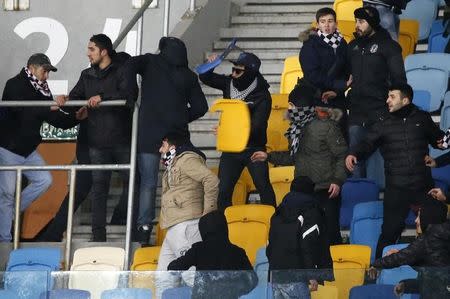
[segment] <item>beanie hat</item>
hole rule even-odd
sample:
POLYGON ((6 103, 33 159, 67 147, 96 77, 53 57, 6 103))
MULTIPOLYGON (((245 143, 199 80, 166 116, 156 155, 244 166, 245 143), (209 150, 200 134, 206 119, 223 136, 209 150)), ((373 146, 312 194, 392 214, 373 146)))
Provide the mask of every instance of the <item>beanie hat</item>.
POLYGON ((430 224, 440 224, 445 222, 447 217, 447 206, 443 203, 433 198, 434 199, 428 199, 425 203, 420 210, 420 225, 423 234, 430 224))
POLYGON ((368 6, 364 6, 366 7, 362 7, 355 10, 354 13, 355 18, 362 19, 366 20, 368 24, 373 28, 371 29, 378 29, 380 25, 380 18, 378 10, 374 7, 368 6))
POLYGON ((290 191, 299 192, 307 194, 311 194, 314 193, 314 188, 315 184, 314 183, 309 177, 305 176, 299 176, 293 179, 290 187, 290 191))

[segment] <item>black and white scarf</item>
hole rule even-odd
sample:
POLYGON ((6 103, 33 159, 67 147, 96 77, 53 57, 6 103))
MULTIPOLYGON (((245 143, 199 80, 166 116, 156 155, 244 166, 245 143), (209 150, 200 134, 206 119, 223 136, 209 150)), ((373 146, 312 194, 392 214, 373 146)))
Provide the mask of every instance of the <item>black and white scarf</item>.
POLYGON ((288 110, 288 115, 290 120, 290 125, 287 131, 284 135, 291 141, 290 150, 290 155, 293 156, 296 154, 299 148, 299 144, 300 140, 303 136, 302 132, 302 128, 304 127, 315 118, 315 110, 313 106, 306 106, 304 107, 296 107, 288 110))
POLYGON ((176 148, 174 147, 171 149, 162 156, 162 160, 164 165, 169 169, 171 168, 173 161, 176 155, 176 148))
POLYGON ((343 37, 340 32, 336 29, 336 30, 334 33, 326 35, 319 30, 317 30, 317 32, 318 36, 322 38, 323 41, 334 49, 337 49, 341 42, 343 37))
POLYGON ((52 97, 52 94, 46 81, 41 81, 37 79, 27 67, 24 67, 24 70, 27 75, 30 82, 34 88, 42 94, 47 97, 52 97))
POLYGON ((443 144, 442 144, 445 149, 449 148, 450 142, 450 128, 449 128, 444 135, 443 140, 443 144))
POLYGON ((233 84, 233 80, 231 80, 230 85, 230 98, 233 99, 240 99, 244 100, 257 86, 258 80, 257 82, 257 78, 255 78, 253 82, 245 89, 241 91, 238 90, 233 84))

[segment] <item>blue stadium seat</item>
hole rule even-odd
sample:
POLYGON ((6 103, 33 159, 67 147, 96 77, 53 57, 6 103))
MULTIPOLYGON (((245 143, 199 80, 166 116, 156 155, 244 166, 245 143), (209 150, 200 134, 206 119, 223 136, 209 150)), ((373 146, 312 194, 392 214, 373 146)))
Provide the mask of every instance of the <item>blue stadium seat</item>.
POLYGON ((86 291, 87 290, 67 289, 56 289, 41 294, 41 295, 40 299, 90 299, 91 297, 90 292, 86 291))
POLYGON ((381 298, 386 299, 398 299, 394 292, 394 285, 388 284, 373 284, 371 285, 366 285, 353 287, 350 291, 349 299, 377 299, 381 298))
POLYGON ((103 291, 101 295, 101 299, 151 299, 152 297, 152 293, 151 289, 141 288, 117 288, 119 289, 115 289, 107 290, 103 291))
POLYGON ((405 218, 405 223, 406 227, 415 227, 415 220, 417 216, 415 214, 412 210, 410 210, 406 219, 405 218))
POLYGON ((0 290, 0 299, 22 299, 22 297, 19 297, 15 292, 8 290, 0 290))
POLYGON ((440 186, 442 186, 442 183, 446 185, 447 187, 450 186, 450 165, 448 165, 443 167, 437 168, 433 168, 432 171, 432 176, 436 184, 436 181, 440 182, 440 186))
MULTIPOLYGON (((410 266, 405 265, 403 266, 391 269, 383 269, 377 279, 377 284, 396 284, 400 281, 406 279, 412 279, 417 278, 417 272, 410 266)), ((397 244, 393 245, 387 246, 383 249, 383 257, 389 249, 396 249, 400 250, 408 246, 408 244, 397 244)))
POLYGON ((245 295, 238 297, 241 299, 272 299, 273 297, 273 292, 271 284, 260 284, 254 288, 251 292, 245 295))
POLYGON ((445 29, 445 25, 443 21, 441 20, 435 20, 432 25, 429 37, 428 38, 428 53, 443 53, 445 52, 445 48, 447 44, 450 39, 450 35, 446 37, 443 36, 445 29))
POLYGON ((414 104, 420 108, 422 110, 426 111, 431 112, 430 108, 431 100, 431 95, 429 91, 425 90, 414 90, 413 104, 414 104))
POLYGON ((258 284, 263 284, 267 283, 268 279, 269 265, 268 259, 266 255, 266 247, 261 247, 257 252, 257 254, 254 269, 258 277, 258 284))
POLYGON ((380 150, 377 150, 368 158, 367 163, 367 178, 376 182, 381 191, 385 189, 385 181, 384 164, 384 160, 381 154, 380 150))
POLYGON ((445 131, 450 128, 450 91, 447 91, 444 96, 444 101, 443 106, 441 110, 440 128, 445 131))
MULTIPOLYGON (((416 68, 431 68, 440 69, 449 73, 450 76, 450 54, 446 53, 417 53, 419 54, 408 55, 405 60, 405 70, 416 68)), ((421 90, 428 90, 427 88, 421 90)), ((420 87, 416 89, 421 89, 420 87)))
POLYGON ((381 233, 381 226, 383 222, 383 202, 378 200, 378 201, 367 202, 356 204, 353 210, 353 214, 350 231, 350 243, 353 244, 366 245, 371 247, 371 261, 373 261, 375 256, 376 248, 379 237, 381 233))
POLYGON ((190 299, 192 295, 192 288, 190 287, 184 286, 186 287, 180 287, 167 289, 163 291, 162 295, 162 299, 190 299))
POLYGON ((349 228, 351 221, 353 213, 353 209, 356 204, 364 202, 373 201, 377 201, 379 198, 379 187, 374 181, 367 179, 347 179, 347 181, 343 184, 342 188, 341 197, 342 197, 340 213, 340 224, 341 228, 349 228))
POLYGON ((434 0, 411 0, 407 5, 406 9, 402 11, 402 13, 400 16, 401 19, 416 19, 419 23, 419 40, 423 40, 428 38, 432 24, 436 18, 438 10, 438 6, 434 0))

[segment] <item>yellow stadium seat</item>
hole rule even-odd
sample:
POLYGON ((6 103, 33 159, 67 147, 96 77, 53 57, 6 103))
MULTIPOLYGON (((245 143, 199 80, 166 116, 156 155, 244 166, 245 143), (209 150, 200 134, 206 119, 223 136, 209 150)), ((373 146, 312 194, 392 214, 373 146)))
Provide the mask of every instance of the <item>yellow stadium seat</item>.
POLYGON ((362 0, 335 0, 333 7, 336 13, 336 17, 338 21, 339 22, 343 20, 346 21, 355 21, 354 14, 354 10, 363 6, 362 0))
POLYGON ((219 99, 210 108, 211 112, 221 112, 217 133, 217 139, 216 150, 224 152, 241 152, 246 148, 250 133, 250 114, 248 106, 244 101, 238 100, 233 100, 219 99))
POLYGON ((155 289, 155 282, 153 273, 144 271, 155 271, 157 268, 158 262, 161 246, 153 246, 149 247, 139 248, 135 251, 132 264, 130 270, 137 272, 133 272, 130 278, 130 283, 131 287, 136 288, 150 288, 154 293, 155 289))
POLYGON ((289 121, 285 118, 286 111, 288 107, 288 94, 272 94, 272 108, 270 116, 268 120, 267 137, 267 142, 266 146, 268 152, 275 151, 284 151, 288 149, 288 141, 284 134, 289 126, 289 121))
POLYGON ((414 20, 404 19, 400 19, 399 33, 398 42, 402 49, 402 56, 404 59, 409 55, 415 52, 416 45, 418 41, 419 29, 419 25, 418 21, 414 20))
POLYGON ((311 294, 311 299, 338 299, 338 291, 337 287, 329 285, 325 286, 319 285, 317 291, 312 291, 311 294))
POLYGON ((335 285, 338 289, 339 299, 349 298, 349 292, 352 287, 361 285, 364 283, 365 269, 369 267, 370 263, 371 249, 369 246, 361 245, 335 245, 330 247, 330 251, 333 262, 333 269, 335 280, 334 282, 328 283, 328 285, 335 285))
POLYGON ((401 19, 400 22, 399 27, 399 31, 402 32, 406 32, 412 35, 414 39, 415 43, 417 43, 419 36, 419 23, 417 20, 411 19, 401 19))
POLYGON ((156 226, 156 246, 162 246, 162 244, 164 240, 167 230, 163 229, 162 230, 158 222, 158 224, 156 226))
POLYGON ((356 24, 354 19, 352 20, 339 20, 337 24, 338 30, 340 31, 347 43, 348 43, 355 38, 353 34, 355 31, 355 26, 356 24))
POLYGON ((294 178, 294 166, 286 166, 282 167, 274 167, 269 169, 269 177, 275 193, 277 206, 279 205, 286 194, 289 192, 291 183, 294 178))
POLYGON ((268 236, 270 225, 270 220, 275 210, 272 206, 264 205, 251 204, 247 205, 231 206, 225 209, 225 214, 228 225, 230 242, 244 249, 250 261, 253 265, 255 264, 257 249, 267 246, 268 240, 268 236))
POLYGON ((300 64, 298 56, 290 56, 285 59, 283 71, 281 76, 280 89, 280 94, 289 94, 295 86, 297 82, 298 78, 303 78, 303 73, 300 64))
MULTIPOLYGON (((247 197, 248 193, 248 188, 246 183, 241 177, 237 181, 233 191, 232 198, 232 205, 242 205, 246 204, 247 197)), ((214 167, 216 168, 211 168, 211 172, 212 170, 217 176, 218 172, 218 168, 214 167)))

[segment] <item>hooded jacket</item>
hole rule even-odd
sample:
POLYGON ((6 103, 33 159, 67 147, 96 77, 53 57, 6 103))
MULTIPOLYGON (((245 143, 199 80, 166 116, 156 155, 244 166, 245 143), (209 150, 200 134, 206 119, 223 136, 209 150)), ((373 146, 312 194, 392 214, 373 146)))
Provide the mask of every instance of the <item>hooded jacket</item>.
POLYGON ((128 103, 132 105, 138 98, 138 90, 136 82, 136 74, 142 75, 141 92, 141 101, 139 117, 138 152, 153 153, 157 154, 163 137, 170 131, 183 131, 189 137, 188 123, 201 117, 208 111, 208 104, 199 84, 197 75, 188 68, 187 51, 183 42, 175 38, 162 38, 160 44, 160 54, 148 54, 132 57, 126 64, 126 76, 129 87, 128 103))
POLYGON ((388 94, 388 87, 392 84, 403 84, 407 83, 401 49, 400 45, 396 41, 392 40, 388 32, 384 28, 379 28, 372 36, 368 37, 357 38, 351 41, 348 46, 348 59, 353 79, 349 94, 350 100, 350 125, 371 125, 388 114, 386 103, 385 104, 388 94))
MULTIPOLYGON (((12 152, 21 156, 26 157, 36 150, 37 146, 41 143, 42 139, 40 132, 41 125, 45 121, 58 128, 67 129, 71 128, 78 124, 72 109, 68 108, 61 108, 69 114, 67 114, 59 110, 55 111, 51 111, 50 107, 8 107, 2 109, 2 117, 0 120, 0 146, 12 152)), ((11 101, 15 100, 24 101, 53 101, 53 98, 45 96, 34 88, 29 81, 28 77, 23 68, 18 75, 8 80, 3 91, 2 101, 11 101)))
MULTIPOLYGON (((256 75, 258 82, 257 86, 244 100, 248 105, 250 111, 251 123, 251 127, 250 136, 246 147, 261 147, 265 148, 267 141, 267 136, 266 132, 268 123, 268 119, 270 115, 272 102, 271 96, 269 90, 269 85, 262 75, 258 71, 256 75)), ((210 71, 200 75, 199 78, 204 84, 223 91, 223 98, 230 98, 230 84, 232 80, 231 76, 215 74, 211 69, 210 71)))
POLYGON ((193 292, 193 298, 236 298, 247 293, 257 285, 257 278, 252 266, 244 250, 230 242, 228 236, 228 226, 224 214, 219 211, 213 211, 200 218, 199 225, 199 230, 202 238, 201 242, 194 243, 190 249, 181 257, 171 262, 168 266, 168 270, 188 270, 192 265, 196 267, 197 272, 193 292), (230 271, 228 272, 218 272, 220 271, 230 271), (223 279, 223 284, 219 282, 223 279))

